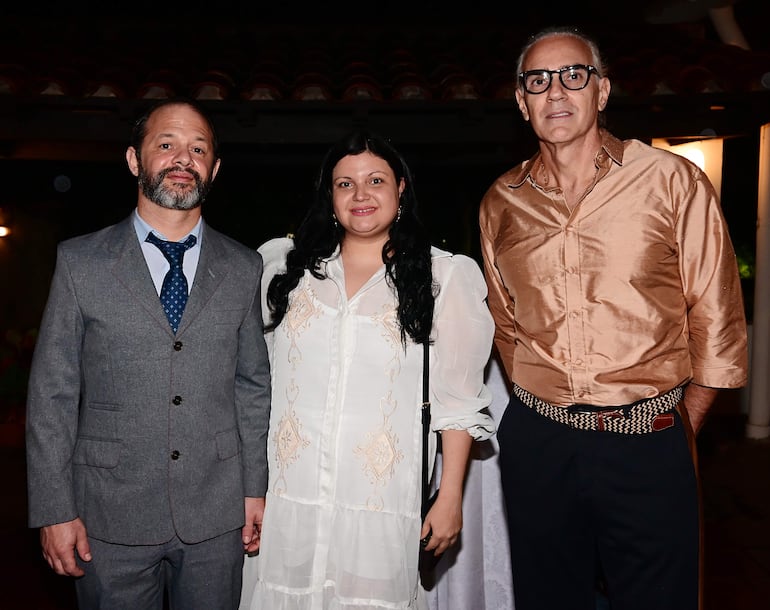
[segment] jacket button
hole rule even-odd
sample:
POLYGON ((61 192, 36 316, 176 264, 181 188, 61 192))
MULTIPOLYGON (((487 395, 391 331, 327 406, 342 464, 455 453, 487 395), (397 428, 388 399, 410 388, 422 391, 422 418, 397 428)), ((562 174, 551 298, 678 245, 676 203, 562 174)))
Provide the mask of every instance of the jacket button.
POLYGON ((172 402, 173 404, 178 406, 179 405, 182 403, 182 397, 178 395, 173 397, 172 402))
POLYGON ((173 345, 173 349, 176 351, 181 351, 182 347, 182 342, 180 341, 175 341, 173 345))
POLYGON ((178 450, 174 450, 173 452, 172 450, 171 456, 170 456, 172 460, 178 460, 180 456, 180 452, 178 450))

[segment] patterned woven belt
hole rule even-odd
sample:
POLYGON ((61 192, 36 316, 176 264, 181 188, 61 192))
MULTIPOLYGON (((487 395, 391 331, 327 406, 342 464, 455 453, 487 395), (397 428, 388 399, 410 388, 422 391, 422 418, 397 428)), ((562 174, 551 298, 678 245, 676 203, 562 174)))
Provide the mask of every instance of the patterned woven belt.
POLYGON ((673 410, 682 400, 685 389, 680 386, 653 398, 641 400, 627 406, 609 407, 594 407, 587 405, 558 406, 546 402, 513 383, 513 392, 523 403, 545 417, 575 429, 585 430, 606 431, 627 434, 644 434, 668 427, 673 424, 659 426, 654 423, 658 416, 673 410))

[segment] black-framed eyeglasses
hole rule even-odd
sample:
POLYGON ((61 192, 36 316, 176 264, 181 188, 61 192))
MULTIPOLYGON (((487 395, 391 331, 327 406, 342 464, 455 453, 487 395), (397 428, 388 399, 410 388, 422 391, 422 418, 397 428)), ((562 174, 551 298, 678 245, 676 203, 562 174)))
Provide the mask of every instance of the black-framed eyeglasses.
POLYGON ((577 65, 568 66, 555 70, 547 70, 543 69, 526 71, 519 74, 519 80, 526 92, 532 94, 540 94, 546 92, 550 87, 553 79, 552 75, 558 74, 561 85, 568 90, 579 90, 584 88, 588 85, 591 75, 595 74, 600 77, 599 70, 595 67, 590 65, 576 64, 577 65))

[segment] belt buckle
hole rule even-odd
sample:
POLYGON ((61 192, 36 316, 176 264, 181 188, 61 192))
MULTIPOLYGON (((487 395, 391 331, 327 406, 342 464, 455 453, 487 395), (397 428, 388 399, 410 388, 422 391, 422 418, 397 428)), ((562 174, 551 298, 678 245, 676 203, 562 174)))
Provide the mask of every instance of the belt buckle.
POLYGON ((601 409, 594 406, 587 404, 575 403, 567 407, 568 412, 576 414, 592 414, 596 413, 601 409))
POLYGON ((567 408, 569 413, 577 415, 589 415, 594 417, 596 430, 601 431, 606 431, 606 426, 605 420, 613 419, 619 417, 624 417, 626 412, 621 408, 598 408, 592 405, 574 404, 567 408))

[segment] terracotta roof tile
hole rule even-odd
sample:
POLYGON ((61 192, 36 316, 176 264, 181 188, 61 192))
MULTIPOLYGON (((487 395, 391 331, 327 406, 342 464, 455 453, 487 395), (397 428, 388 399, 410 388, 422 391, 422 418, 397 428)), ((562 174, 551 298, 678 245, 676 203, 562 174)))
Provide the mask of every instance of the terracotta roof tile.
MULTIPOLYGON (((396 102, 417 97, 436 99, 509 99, 512 82, 504 76, 512 71, 524 34, 506 24, 481 26, 477 24, 412 28, 369 28, 362 32, 338 31, 329 25, 216 27, 204 37, 205 43, 195 44, 184 27, 171 31, 152 22, 109 23, 109 27, 62 27, 52 23, 24 36, 20 25, 6 20, 0 27, 4 64, 15 68, 1 71, 0 95, 41 95, 45 92, 68 96, 110 95, 131 98, 173 93, 214 99, 269 100, 309 98, 336 101, 367 99, 396 102), (122 71, 126 78, 110 82, 102 75, 122 71), (163 40, 162 53, 155 44, 137 45, 137 40, 163 40), (200 75, 217 71, 220 75, 206 79, 200 75)), ((648 24, 604 31, 601 42, 610 60, 610 75, 614 82, 613 95, 620 96, 766 91, 770 73, 770 57, 766 50, 751 51, 710 40, 696 30, 668 24, 648 24)))

